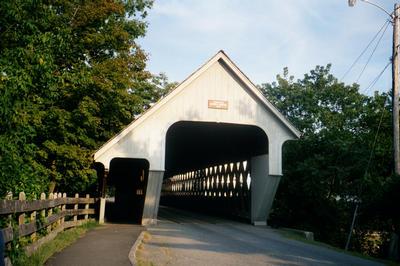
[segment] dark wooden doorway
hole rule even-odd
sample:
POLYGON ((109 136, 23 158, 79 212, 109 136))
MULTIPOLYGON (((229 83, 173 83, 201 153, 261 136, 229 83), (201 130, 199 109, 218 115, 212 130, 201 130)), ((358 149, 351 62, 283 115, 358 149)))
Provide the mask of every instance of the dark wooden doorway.
POLYGON ((110 161, 109 180, 108 184, 115 188, 114 193, 114 203, 106 207, 106 217, 108 221, 128 222, 141 224, 145 200, 148 177, 149 165, 148 161, 144 159, 122 158, 115 158, 110 161))

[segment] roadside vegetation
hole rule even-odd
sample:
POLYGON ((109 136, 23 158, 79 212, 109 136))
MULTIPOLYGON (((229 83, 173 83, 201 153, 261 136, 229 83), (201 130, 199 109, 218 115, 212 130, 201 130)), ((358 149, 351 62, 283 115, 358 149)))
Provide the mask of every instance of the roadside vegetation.
POLYGON ((341 248, 335 247, 326 243, 313 240, 306 239, 304 236, 289 231, 283 230, 277 229, 279 230, 274 230, 282 236, 286 238, 302 242, 309 244, 326 248, 334 250, 338 252, 350 255, 377 262, 382 263, 385 265, 399 265, 399 264, 393 261, 388 260, 380 259, 354 251, 345 251, 345 250, 341 248))

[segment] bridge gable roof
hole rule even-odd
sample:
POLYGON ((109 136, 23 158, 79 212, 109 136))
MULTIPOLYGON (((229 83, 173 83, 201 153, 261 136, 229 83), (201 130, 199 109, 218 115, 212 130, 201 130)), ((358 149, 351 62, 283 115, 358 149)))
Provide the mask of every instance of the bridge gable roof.
POLYGON ((211 67, 214 63, 218 62, 224 65, 227 70, 234 74, 238 81, 248 89, 259 101, 264 108, 275 116, 287 129, 296 138, 300 137, 301 132, 297 129, 283 116, 273 104, 266 99, 261 92, 224 52, 221 50, 203 65, 193 73, 168 94, 156 103, 128 125, 120 132, 108 141, 94 153, 94 159, 100 156, 115 144, 117 143, 133 130, 138 125, 145 121, 149 117, 176 96, 190 84, 211 67))

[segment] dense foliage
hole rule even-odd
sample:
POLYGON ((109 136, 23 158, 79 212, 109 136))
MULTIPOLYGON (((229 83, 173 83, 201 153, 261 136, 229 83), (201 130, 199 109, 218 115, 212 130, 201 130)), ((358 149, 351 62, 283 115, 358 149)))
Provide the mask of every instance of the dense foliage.
POLYGON ((356 234, 351 245, 364 252, 376 255, 385 255, 388 238, 384 237, 374 242, 364 241, 374 232, 398 230, 400 223, 397 205, 400 199, 397 192, 400 184, 399 178, 392 175, 391 109, 390 96, 385 93, 376 93, 372 96, 366 96, 360 93, 358 85, 345 85, 330 74, 330 65, 326 67, 318 66, 302 79, 295 81, 286 68, 282 76, 278 74, 276 83, 262 85, 261 89, 268 99, 276 105, 294 124, 302 133, 300 140, 286 143, 284 147, 284 175, 275 202, 272 222, 285 226, 301 228, 315 232, 317 239, 323 240, 340 247, 344 247, 356 202, 360 204, 360 210, 356 225, 356 234))
POLYGON ((146 55, 136 42, 138 38, 144 36, 147 24, 144 20, 147 10, 152 4, 152 0, 57 0, 53 1, 41 0, 0 0, 0 180, 0 197, 9 191, 14 192, 25 191, 31 193, 52 190, 71 192, 90 190, 95 181, 95 174, 91 167, 93 151, 127 124, 133 120, 134 116, 146 109, 164 93, 163 86, 166 81, 166 76, 153 76, 145 70, 146 55))

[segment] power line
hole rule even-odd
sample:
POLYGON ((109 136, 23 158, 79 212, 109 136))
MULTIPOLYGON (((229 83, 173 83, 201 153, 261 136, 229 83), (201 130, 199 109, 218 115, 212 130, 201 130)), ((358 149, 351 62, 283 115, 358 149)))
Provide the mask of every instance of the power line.
POLYGON ((390 21, 386 20, 385 22, 375 35, 364 49, 361 53, 352 64, 342 77, 341 77, 340 81, 342 81, 350 72, 354 67, 356 64, 368 49, 375 40, 379 35, 380 32, 386 27, 390 24, 390 21))
POLYGON ((387 23, 386 26, 383 31, 374 48, 373 49, 373 50, 367 61, 364 66, 356 81, 357 84, 359 81, 359 80, 367 67, 367 66, 369 63, 375 52, 383 37, 388 27, 389 23, 387 23))
POLYGON ((385 67, 383 69, 371 82, 362 92, 363 93, 367 92, 370 89, 374 86, 375 86, 375 85, 379 80, 388 67, 390 64, 391 66, 391 61, 389 61, 385 67))
POLYGON ((381 113, 381 115, 377 130, 375 136, 372 148, 370 154, 366 169, 365 170, 364 176, 366 176, 368 172, 370 165, 377 141, 379 132, 382 124, 386 102, 388 98, 389 93, 387 93, 384 99, 382 108, 381 113))

